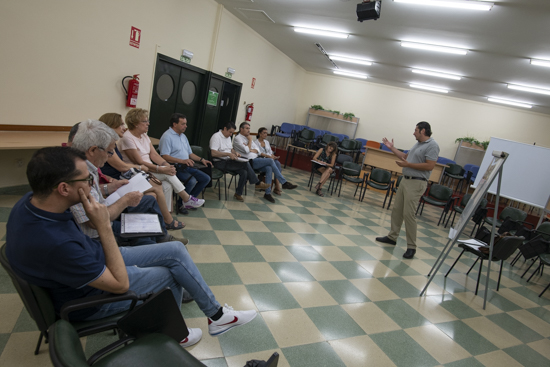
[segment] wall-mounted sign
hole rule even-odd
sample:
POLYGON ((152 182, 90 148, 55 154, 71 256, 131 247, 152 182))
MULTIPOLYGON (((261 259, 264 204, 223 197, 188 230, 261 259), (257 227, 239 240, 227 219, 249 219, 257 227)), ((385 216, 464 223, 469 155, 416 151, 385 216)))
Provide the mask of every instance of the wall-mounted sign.
POLYGON ((254 89, 256 80, 256 78, 252 78, 251 88, 254 89))
POLYGON ((218 97, 219 93, 212 91, 210 91, 208 92, 207 105, 213 106, 217 106, 218 97))
POLYGON ((134 27, 131 27, 131 29, 130 40, 129 45, 134 47, 139 48, 140 44, 141 36, 141 30, 134 27))

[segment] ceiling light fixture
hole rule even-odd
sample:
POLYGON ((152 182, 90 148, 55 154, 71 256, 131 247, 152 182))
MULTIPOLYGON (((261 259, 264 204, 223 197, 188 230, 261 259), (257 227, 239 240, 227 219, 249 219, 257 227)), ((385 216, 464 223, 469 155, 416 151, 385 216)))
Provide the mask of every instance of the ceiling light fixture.
POLYGON ((363 79, 367 79, 369 75, 357 73, 344 71, 337 70, 333 70, 334 73, 340 75, 353 77, 363 79))
POLYGON ((469 50, 465 49, 452 47, 435 45, 429 44, 419 43, 415 42, 401 41, 401 47, 413 48, 432 51, 448 53, 462 55, 466 55, 469 50))
POLYGON ((532 108, 532 105, 525 103, 507 100, 498 98, 488 97, 488 101, 491 102, 503 104, 510 105, 518 107, 528 108, 532 108))
POLYGON ((395 2, 434 6, 443 7, 463 9, 470 10, 489 11, 493 7, 494 3, 479 1, 450 0, 436 0, 438 1, 430 0, 392 0, 395 2))
POLYGON ((421 74, 443 78, 457 80, 461 80, 462 77, 458 75, 449 74, 427 70, 421 69, 411 69, 413 73, 421 74))
POLYGON ((541 94, 550 95, 550 90, 546 89, 531 87, 519 85, 508 84, 508 88, 511 89, 529 92, 541 94))
POLYGON ((550 60, 531 59, 530 59, 530 63, 533 65, 543 66, 548 67, 550 67, 550 60))
POLYGON ((408 85, 413 88, 428 90, 443 93, 447 93, 450 91, 448 90, 443 88, 418 84, 417 84, 412 83, 408 85))
POLYGON ((349 34, 338 32, 322 30, 306 28, 294 27, 294 31, 300 33, 312 34, 326 36, 332 37, 341 38, 345 39, 349 37, 349 34))
POLYGON ((368 66, 372 65, 372 61, 358 59, 340 56, 334 55, 329 55, 329 58, 333 60, 346 62, 363 65, 367 65, 368 66))

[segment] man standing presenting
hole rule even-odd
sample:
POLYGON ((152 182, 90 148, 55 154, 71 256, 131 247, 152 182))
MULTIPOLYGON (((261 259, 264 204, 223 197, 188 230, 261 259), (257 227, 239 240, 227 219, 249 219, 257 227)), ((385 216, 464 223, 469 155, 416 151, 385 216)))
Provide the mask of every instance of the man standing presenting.
POLYGON ((159 145, 160 155, 169 163, 182 165, 184 169, 178 168, 176 175, 185 185, 185 189, 188 194, 198 198, 211 179, 207 174, 198 169, 194 168, 195 162, 199 162, 203 164, 212 166, 211 162, 193 153, 185 133, 187 126, 187 120, 185 115, 178 113, 174 113, 170 118, 170 128, 162 135, 159 145))
POLYGON ((240 124, 239 134, 233 139, 233 148, 245 158, 247 158, 253 169, 266 172, 266 184, 270 185, 265 190, 264 198, 272 203, 276 203, 271 194, 272 173, 282 184, 282 188, 290 190, 295 189, 298 185, 293 185, 284 178, 272 158, 267 158, 267 155, 258 152, 253 145, 252 135, 250 135, 250 124, 244 122, 240 124))
POLYGON ((239 179, 235 195, 235 199, 242 202, 244 200, 242 196, 244 187, 248 178, 249 184, 256 184, 259 189, 266 189, 271 186, 259 181, 247 160, 240 158, 241 155, 233 149, 231 138, 236 129, 235 123, 228 122, 223 128, 212 136, 209 144, 215 167, 223 171, 236 171, 239 175, 239 179))
POLYGON ((402 168, 403 179, 399 185, 391 218, 391 229, 389 235, 382 237, 377 237, 375 241, 395 245, 400 232, 403 221, 405 221, 406 236, 407 242, 407 250, 402 257, 409 259, 413 258, 416 252, 416 241, 417 225, 415 211, 420 198, 427 188, 427 182, 436 163, 439 153, 439 146, 431 137, 432 134, 430 124, 424 121, 417 124, 413 134, 416 138, 417 142, 407 154, 400 151, 394 147, 393 138, 391 142, 386 138, 381 141, 400 159, 395 163, 402 168))

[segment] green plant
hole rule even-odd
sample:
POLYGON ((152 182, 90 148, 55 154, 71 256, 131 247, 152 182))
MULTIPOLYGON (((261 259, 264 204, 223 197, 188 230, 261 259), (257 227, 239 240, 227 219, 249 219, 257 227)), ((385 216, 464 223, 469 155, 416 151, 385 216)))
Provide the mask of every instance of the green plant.
POLYGON ((355 115, 353 113, 347 112, 343 114, 345 120, 346 119, 347 119, 351 121, 355 115))
POLYGON ((455 143, 462 142, 466 142, 470 144, 479 146, 484 148, 485 151, 488 147, 489 141, 485 141, 481 142, 474 138, 475 137, 470 137, 466 136, 468 137, 461 137, 456 139, 455 142, 455 143))
POLYGON ((324 110, 324 108, 320 105, 313 105, 309 108, 316 110, 324 110))
POLYGON ((340 111, 334 110, 328 110, 328 111, 333 113, 334 114, 340 114, 340 111))

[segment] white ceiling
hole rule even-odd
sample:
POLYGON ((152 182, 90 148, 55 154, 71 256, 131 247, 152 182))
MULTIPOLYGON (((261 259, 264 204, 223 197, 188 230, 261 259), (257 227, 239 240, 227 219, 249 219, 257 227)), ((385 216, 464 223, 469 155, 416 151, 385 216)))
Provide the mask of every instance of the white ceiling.
POLYGON ((507 83, 550 89, 550 67, 530 65, 529 58, 550 59, 550 0, 492 0, 494 5, 491 11, 471 11, 397 3, 391 0, 382 0, 380 19, 357 22, 356 7, 360 0, 216 0, 224 7, 292 59, 307 71, 333 75, 333 65, 314 45, 319 42, 328 53, 371 60, 375 62, 369 67, 335 60, 340 69, 363 73, 369 76, 365 83, 377 83, 406 88, 411 82, 448 88, 448 96, 487 103, 487 96, 534 104, 530 111, 550 114, 550 96, 508 89, 507 83), (467 55, 454 55, 406 48, 399 45, 402 40, 461 47, 471 50, 467 55), (350 33, 348 40, 293 32, 293 26, 330 30, 350 33), (461 80, 456 81, 411 73, 413 67, 440 71, 465 76, 461 80), (239 9, 263 10, 274 22, 261 13, 239 9))

